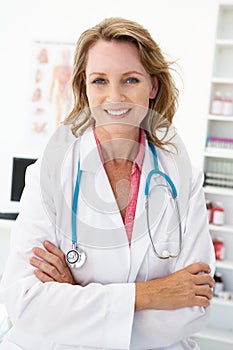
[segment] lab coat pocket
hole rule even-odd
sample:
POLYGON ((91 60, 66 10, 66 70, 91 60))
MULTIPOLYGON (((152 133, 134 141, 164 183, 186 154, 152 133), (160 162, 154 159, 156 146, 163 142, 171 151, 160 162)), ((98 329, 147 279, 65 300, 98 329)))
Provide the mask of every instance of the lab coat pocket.
POLYGON ((3 341, 0 345, 0 350, 25 350, 25 349, 19 346, 18 345, 7 340, 3 341))

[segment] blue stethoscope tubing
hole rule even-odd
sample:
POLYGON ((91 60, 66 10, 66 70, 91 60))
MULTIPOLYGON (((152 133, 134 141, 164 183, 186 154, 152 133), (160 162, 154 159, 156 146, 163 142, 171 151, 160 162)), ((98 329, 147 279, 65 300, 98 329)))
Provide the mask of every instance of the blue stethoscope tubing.
POLYGON ((79 190, 80 192, 81 175, 80 160, 79 158, 78 165, 77 174, 75 187, 72 206, 72 249, 67 252, 66 256, 66 260, 70 266, 70 267, 75 268, 79 268, 83 266, 86 260, 86 255, 85 251, 80 248, 77 243, 77 231, 76 222, 77 216, 78 202, 79 190))
POLYGON ((153 154, 154 168, 155 169, 151 170, 147 176, 145 188, 146 204, 146 210, 147 224, 148 232, 154 254, 160 259, 176 258, 180 254, 182 247, 182 233, 181 218, 179 206, 177 197, 178 197, 176 188, 173 182, 170 177, 159 169, 158 160, 158 158, 155 146, 151 143, 149 141, 149 146, 152 153, 153 154), (151 179, 153 175, 158 175, 164 178, 167 184, 169 185, 173 200, 174 200, 176 214, 178 222, 179 236, 179 242, 178 251, 177 253, 171 252, 167 251, 169 250, 164 249, 160 255, 155 247, 152 237, 150 228, 149 211, 149 195, 150 185, 151 179))
POLYGON ((72 209, 72 244, 77 244, 77 231, 76 220, 78 203, 78 199, 80 188, 81 176, 80 159, 78 162, 77 176, 75 188, 73 200, 72 209))
MULTIPOLYGON (((175 186, 172 180, 167 174, 160 171, 158 163, 158 159, 156 149, 152 143, 148 143, 153 156, 154 165, 154 169, 150 171, 147 177, 146 182, 145 188, 146 204, 146 212, 148 232, 153 250, 154 254, 161 259, 175 258, 180 254, 182 247, 182 232, 180 212, 177 197, 177 191, 175 186), (168 185, 171 191, 172 197, 174 200, 178 222, 179 230, 179 246, 177 254, 172 253, 167 250, 163 250, 161 254, 159 254, 154 244, 152 237, 150 228, 149 213, 149 201, 150 185, 151 179, 153 175, 158 175, 164 178, 168 185)), ((78 205, 78 198, 80 189, 81 177, 80 158, 78 164, 77 174, 75 187, 72 206, 72 249, 68 251, 66 255, 66 259, 70 266, 74 268, 79 268, 85 263, 86 259, 86 253, 78 246, 77 241, 77 225, 76 225, 78 205)))

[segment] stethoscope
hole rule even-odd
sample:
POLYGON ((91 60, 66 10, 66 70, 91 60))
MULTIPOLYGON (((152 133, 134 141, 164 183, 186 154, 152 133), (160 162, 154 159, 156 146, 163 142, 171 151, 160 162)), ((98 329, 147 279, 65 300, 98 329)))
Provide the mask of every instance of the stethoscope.
MULTIPOLYGON (((156 257, 160 259, 176 258, 180 254, 182 247, 182 232, 180 212, 177 197, 177 191, 175 186, 173 182, 170 177, 159 169, 157 153, 155 147, 152 143, 148 143, 150 148, 153 156, 154 165, 154 169, 149 172, 146 179, 145 191, 144 191, 146 198, 146 216, 148 232, 150 239, 153 251, 156 257), (175 204, 176 213, 178 221, 179 231, 179 239, 178 252, 169 252, 166 248, 161 253, 158 253, 153 241, 150 228, 149 211, 149 202, 150 184, 152 176, 157 174, 164 178, 166 182, 169 186, 171 194, 175 204)), ((82 172, 80 166, 80 158, 78 164, 77 174, 75 187, 72 208, 72 249, 68 251, 66 255, 66 259, 71 268, 79 268, 83 266, 85 262, 87 257, 86 252, 79 247, 77 241, 77 231, 76 223, 79 192, 82 172)))
POLYGON ((154 169, 150 171, 148 175, 147 176, 145 188, 146 204, 146 209, 147 227, 154 255, 160 259, 176 258, 180 254, 182 247, 182 235, 181 218, 177 197, 177 191, 175 186, 173 182, 169 176, 165 173, 164 173, 159 169, 157 153, 155 147, 152 143, 148 143, 153 155, 154 165, 154 169), (166 249, 162 250, 161 254, 159 253, 158 252, 153 242, 153 241, 150 228, 149 215, 149 194, 150 184, 152 176, 157 174, 161 176, 161 177, 165 179, 166 182, 169 186, 172 197, 174 201, 176 214, 178 223, 179 237, 178 251, 176 253, 172 252, 170 252, 166 249))

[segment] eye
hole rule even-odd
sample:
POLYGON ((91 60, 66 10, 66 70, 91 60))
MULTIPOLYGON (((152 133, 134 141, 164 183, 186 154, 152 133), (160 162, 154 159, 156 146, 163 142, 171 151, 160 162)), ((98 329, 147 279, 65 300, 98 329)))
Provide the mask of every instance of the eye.
POLYGON ((93 80, 92 84, 101 85, 105 84, 105 79, 101 78, 96 78, 98 79, 93 80))
POLYGON ((139 80, 138 79, 133 77, 129 77, 128 79, 127 77, 126 83, 129 84, 135 84, 139 82, 139 80))

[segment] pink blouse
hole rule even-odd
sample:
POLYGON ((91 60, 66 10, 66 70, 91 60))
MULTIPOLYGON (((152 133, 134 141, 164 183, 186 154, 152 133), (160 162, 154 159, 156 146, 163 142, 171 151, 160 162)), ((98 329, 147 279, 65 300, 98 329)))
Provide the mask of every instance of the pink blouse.
MULTIPOLYGON (((140 146, 138 154, 134 162, 132 167, 132 171, 130 177, 130 190, 129 195, 124 224, 129 242, 130 243, 132 238, 132 234, 136 209, 138 195, 142 168, 143 161, 145 153, 145 135, 143 131, 141 129, 140 136, 140 146)), ((103 163, 103 158, 101 150, 100 143, 97 137, 94 128, 94 134, 96 141, 101 160, 102 160, 103 163)))

